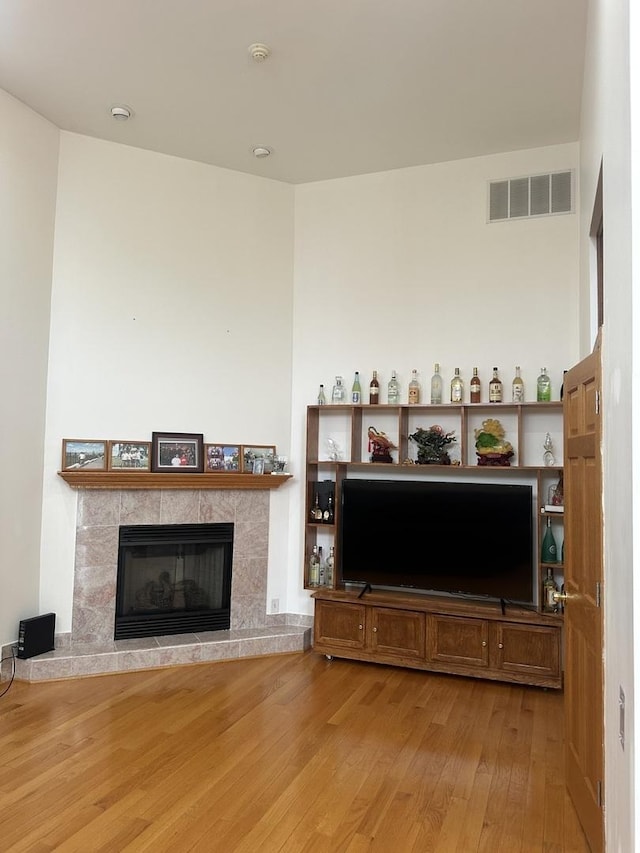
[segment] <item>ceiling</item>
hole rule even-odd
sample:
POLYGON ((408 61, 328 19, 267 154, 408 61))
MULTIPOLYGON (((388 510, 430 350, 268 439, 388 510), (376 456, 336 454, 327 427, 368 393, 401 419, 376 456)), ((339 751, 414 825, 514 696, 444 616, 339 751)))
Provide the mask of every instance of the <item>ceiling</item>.
POLYGON ((0 0, 0 87, 62 129, 292 183, 307 182, 578 140, 587 0, 115 0, 0 0), (271 57, 257 64, 247 48, 257 41, 271 47, 271 57), (115 104, 127 104, 134 114, 128 122, 115 122, 109 110, 115 104), (270 157, 256 160, 251 151, 258 145, 272 149, 270 157))

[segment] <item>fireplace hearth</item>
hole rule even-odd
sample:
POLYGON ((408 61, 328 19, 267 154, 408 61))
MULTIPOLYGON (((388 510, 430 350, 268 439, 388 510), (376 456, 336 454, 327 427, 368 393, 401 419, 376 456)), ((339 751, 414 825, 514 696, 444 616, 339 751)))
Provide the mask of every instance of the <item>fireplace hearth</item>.
POLYGON ((231 587, 234 525, 230 523, 207 524, 128 525, 119 527, 119 537, 114 640, 120 639, 223 630, 229 629, 231 617, 231 587))

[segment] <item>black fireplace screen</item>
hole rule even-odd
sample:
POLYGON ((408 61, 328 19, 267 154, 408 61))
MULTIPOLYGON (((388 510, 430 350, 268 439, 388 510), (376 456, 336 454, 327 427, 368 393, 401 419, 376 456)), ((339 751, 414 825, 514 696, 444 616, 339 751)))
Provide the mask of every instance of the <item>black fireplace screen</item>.
POLYGON ((216 524, 154 525, 121 526, 119 536, 118 568, 116 598, 115 639, 229 629, 230 625, 230 610, 233 542, 233 523, 216 524))

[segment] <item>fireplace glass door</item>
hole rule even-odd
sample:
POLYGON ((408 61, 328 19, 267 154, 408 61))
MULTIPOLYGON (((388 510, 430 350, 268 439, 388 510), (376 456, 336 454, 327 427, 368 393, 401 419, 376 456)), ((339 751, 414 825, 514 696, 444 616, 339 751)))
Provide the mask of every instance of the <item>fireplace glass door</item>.
POLYGON ((233 543, 233 524, 154 525, 120 526, 116 602, 115 639, 220 630, 230 628, 230 611, 233 543))

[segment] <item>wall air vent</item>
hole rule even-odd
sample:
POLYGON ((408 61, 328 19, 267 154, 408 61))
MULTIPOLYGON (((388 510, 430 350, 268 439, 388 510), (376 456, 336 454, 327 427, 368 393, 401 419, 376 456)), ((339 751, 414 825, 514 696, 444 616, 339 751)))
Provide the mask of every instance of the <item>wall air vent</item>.
POLYGON ((490 182, 488 197, 488 221, 492 222, 568 213, 572 213, 574 209, 573 172, 569 170, 545 174, 490 182))

